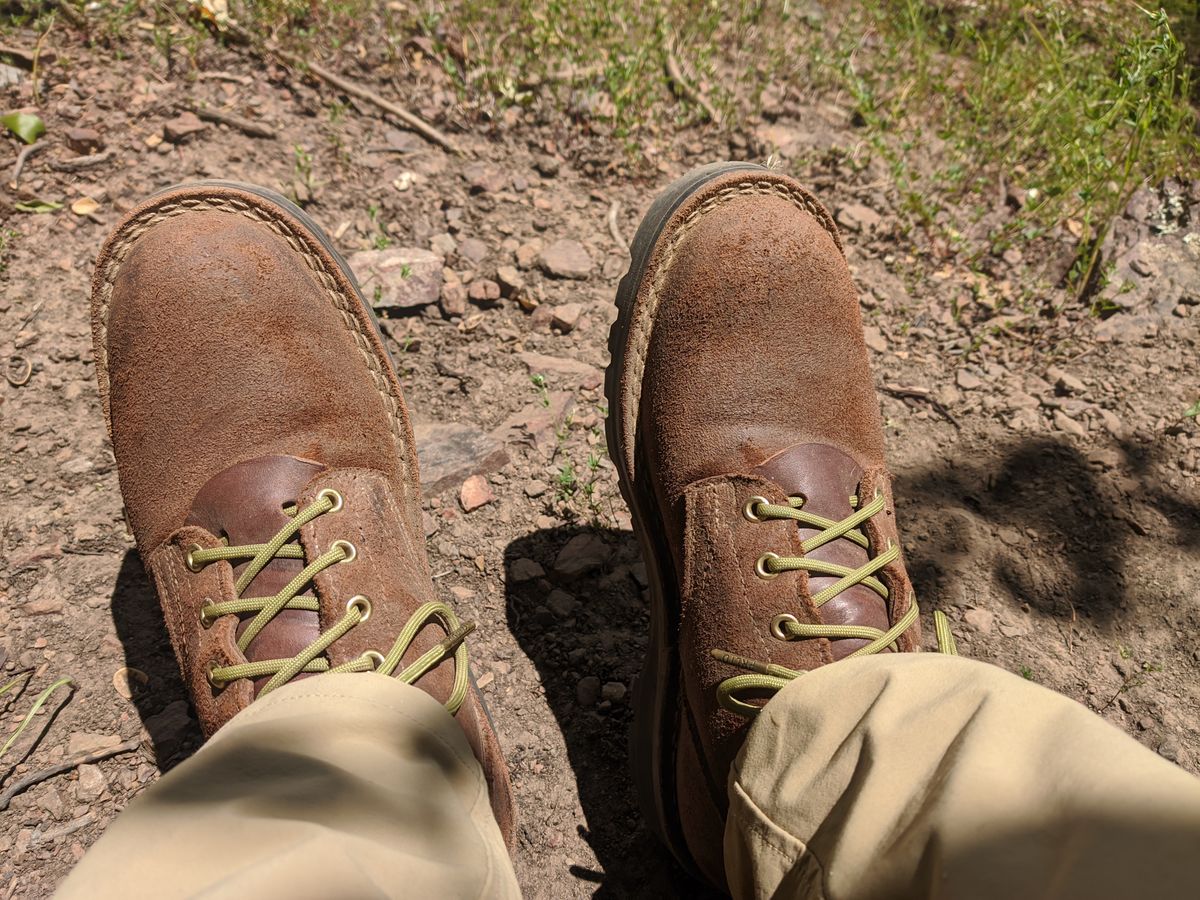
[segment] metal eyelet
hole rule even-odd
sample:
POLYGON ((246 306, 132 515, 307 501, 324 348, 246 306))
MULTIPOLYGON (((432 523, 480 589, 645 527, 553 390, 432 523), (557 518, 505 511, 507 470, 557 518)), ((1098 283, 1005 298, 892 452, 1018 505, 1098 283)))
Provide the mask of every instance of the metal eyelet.
POLYGON ((782 573, 772 572, 766 568, 766 563, 772 559, 780 559, 779 555, 771 552, 767 552, 758 558, 755 564, 755 572, 758 577, 765 580, 770 580, 775 578, 782 573))
POLYGON ((770 501, 764 497, 755 495, 749 498, 744 505, 742 511, 744 518, 751 522, 758 523, 764 521, 755 511, 755 508, 760 505, 770 505, 770 501))
POLYGON ((205 549, 197 543, 193 543, 188 548, 185 555, 185 564, 189 571, 196 573, 201 572, 204 567, 202 563, 197 563, 194 559, 194 553, 205 549))
POLYGON ((779 640, 786 641, 790 638, 783 629, 783 624, 789 622, 796 625, 800 624, 796 616, 789 613, 783 613, 775 616, 772 620, 770 628, 772 635, 779 640))
POLYGON ((384 656, 380 652, 373 650, 365 650, 362 655, 373 661, 374 665, 373 671, 378 671, 386 661, 384 656))
POLYGON ((359 624, 366 622, 370 617, 372 609, 372 605, 370 599, 363 595, 355 595, 347 602, 346 607, 347 613, 356 608, 359 611, 361 616, 359 624))
POLYGON ((347 563, 353 561, 357 555, 357 551, 355 547, 351 542, 343 540, 336 540, 330 547, 330 551, 339 547, 345 552, 345 557, 341 562, 347 563))
POLYGON ((226 686, 227 682, 215 678, 214 671, 218 668, 218 664, 216 660, 211 660, 206 670, 206 677, 210 686, 217 690, 221 690, 226 686))
POLYGON ((216 617, 212 616, 207 610, 217 605, 211 598, 205 598, 202 604, 199 614, 199 619, 203 628, 208 629, 215 623, 216 617))
POLYGON ((333 504, 329 512, 339 512, 344 507, 344 500, 341 494, 337 491, 333 489, 322 489, 316 497, 317 501, 328 498, 333 504))

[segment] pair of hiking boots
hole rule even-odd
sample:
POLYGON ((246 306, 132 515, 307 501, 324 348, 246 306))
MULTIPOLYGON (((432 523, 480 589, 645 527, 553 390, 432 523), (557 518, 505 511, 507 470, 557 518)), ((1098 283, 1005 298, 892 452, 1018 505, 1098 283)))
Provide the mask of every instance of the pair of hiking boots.
MULTIPOLYGON (((511 840, 515 810, 501 746, 468 670, 466 637, 472 627, 436 596, 425 554, 416 452, 405 402, 375 320, 344 260, 308 215, 272 191, 223 181, 169 189, 135 208, 105 243, 96 269, 92 309, 97 375, 131 529, 158 591, 170 637, 204 731, 210 735, 257 698, 297 678, 328 671, 375 672, 429 691, 457 718, 485 773, 502 833, 511 840)), ((656 200, 635 237, 610 339, 608 444, 651 577, 651 629, 648 656, 637 685, 633 756, 638 791, 651 824, 685 865, 720 887, 727 772, 759 707, 793 676, 852 654, 918 650, 918 612, 900 554, 880 421, 855 292, 836 229, 825 208, 790 178, 756 165, 723 162, 688 173, 656 200)))

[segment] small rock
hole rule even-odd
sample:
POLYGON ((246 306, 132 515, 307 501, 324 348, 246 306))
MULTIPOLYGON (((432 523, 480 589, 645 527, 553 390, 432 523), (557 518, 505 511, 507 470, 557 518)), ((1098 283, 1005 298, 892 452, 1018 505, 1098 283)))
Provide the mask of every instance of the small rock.
POLYGON ((601 690, 601 699, 614 703, 619 702, 624 699, 627 691, 626 686, 620 682, 609 682, 604 684, 601 690))
POLYGON ((499 302, 501 295, 500 287, 495 281, 480 278, 471 282, 468 291, 468 295, 472 302, 482 306, 492 306, 499 302))
POLYGON ((472 193, 499 192, 508 186, 508 176, 502 171, 485 162, 479 162, 469 165, 463 172, 472 193))
POLYGON ((578 705, 588 707, 593 706, 599 701, 601 693, 601 683, 599 678, 594 676, 585 676, 578 681, 576 688, 576 698, 578 705))
POLYGON ((80 731, 72 733, 68 741, 68 756, 75 756, 87 755, 112 748, 121 743, 120 735, 109 735, 80 731))
POLYGON ((1178 763, 1183 750, 1182 744, 1176 735, 1169 735, 1160 743, 1157 749, 1158 754, 1171 762, 1178 763))
POLYGON ((1086 390, 1086 386, 1082 380, 1056 367, 1050 367, 1047 371, 1047 380, 1054 384, 1057 393, 1061 396, 1072 394, 1083 394, 1086 390))
POLYGON ((187 702, 183 700, 176 700, 167 705, 162 711, 144 720, 144 732, 160 763, 171 759, 182 749, 184 744, 196 731, 196 726, 190 715, 187 702))
POLYGON ((863 329, 865 343, 868 348, 879 353, 885 353, 888 349, 888 343, 882 332, 878 327, 872 326, 868 326, 863 329))
POLYGON ((202 121, 192 112, 185 112, 175 118, 163 124, 163 138, 170 143, 181 143, 193 135, 206 130, 209 126, 202 121))
POLYGON ((1096 411, 1100 418, 1106 431, 1113 437, 1119 439, 1123 439, 1126 435, 1126 430, 1124 424, 1116 414, 1109 410, 1102 408, 1097 408, 1096 411))
POLYGON ((565 334, 573 331, 579 321, 583 311, 582 304, 571 302, 553 308, 551 322, 552 326, 565 334))
POLYGON ((464 511, 469 513, 493 501, 495 496, 487 479, 480 475, 474 475, 465 480, 461 488, 459 500, 464 511))
POLYGON ((575 577, 601 568, 610 556, 609 548, 599 536, 590 532, 583 532, 571 538, 558 554, 553 567, 556 573, 565 577, 575 577))
POLYGON ((414 426, 422 484, 426 496, 436 495, 454 484, 460 484, 472 475, 495 473, 508 463, 509 457, 500 440, 494 436, 469 426, 458 424, 419 424, 414 426))
POLYGON ((1060 409, 1054 410, 1052 418, 1056 428, 1061 431, 1081 437, 1086 436, 1087 430, 1085 426, 1070 417, 1060 409))
POLYGON ((509 568, 509 579, 515 583, 520 583, 543 577, 545 573, 544 569, 537 561, 527 558, 517 558, 509 568))
POLYGON ((548 155, 540 154, 534 158, 533 163, 536 170, 544 177, 550 178, 555 176, 559 173, 560 167, 560 162, 557 158, 548 155))
POLYGON ((444 259, 453 256, 457 251, 458 243, 454 236, 446 232, 432 236, 430 240, 430 250, 444 259))
POLYGON ((590 275, 593 265, 591 258, 581 243, 571 239, 564 239, 555 242, 542 250, 538 258, 538 263, 547 274, 556 277, 570 279, 586 279, 590 275))
POLYGON ((92 764, 85 764, 78 767, 78 780, 75 786, 76 797, 79 802, 88 803, 95 801, 103 794, 107 787, 107 781, 99 766, 92 764))
POLYGON ((956 385, 964 390, 975 390, 983 387, 983 381, 977 376, 965 369, 959 369, 956 375, 956 385))
POLYGON ((537 263, 538 258, 541 252, 542 246, 540 241, 533 241, 519 246, 514 253, 518 268, 524 270, 528 270, 534 267, 537 263))
POLYGON ((573 358, 556 357, 529 351, 519 354, 519 358, 528 367, 530 374, 556 375, 580 384, 596 381, 602 374, 598 368, 573 358))
POLYGON ((984 609, 974 608, 964 612, 963 619, 972 629, 981 634, 987 635, 992 633, 995 623, 995 617, 992 612, 984 609))
POLYGON ((68 129, 65 136, 68 147, 74 152, 81 155, 94 153, 102 148, 103 144, 101 136, 97 129, 77 127, 68 129))
POLYGON ((440 308, 446 317, 465 316, 468 306, 468 292, 466 287, 458 281, 447 282, 442 287, 440 294, 440 308))
POLYGON ((1002 542, 1007 545, 1012 547, 1021 546, 1024 542, 1024 537, 1019 529, 1010 525, 1004 525, 997 529, 997 535, 1002 542))
POLYGON ((347 261, 355 273, 362 291, 376 309, 419 309, 438 302, 443 285, 442 259, 432 252, 417 248, 389 248, 382 250, 366 250, 352 254, 347 261))
POLYGON ((457 250, 459 257, 475 264, 482 262, 488 256, 488 247, 483 241, 476 238, 467 238, 460 243, 457 250))
POLYGON ((837 224, 849 231, 856 232, 872 231, 881 224, 882 218, 879 213, 862 204, 850 204, 841 208, 837 215, 837 224))
POLYGON ((517 269, 512 266, 501 266, 497 268, 496 279, 504 296, 511 297, 524 289, 524 280, 517 269))
POLYGON ((574 597, 562 590, 554 589, 547 598, 547 606, 556 616, 562 619, 570 618, 575 615, 581 605, 574 597))

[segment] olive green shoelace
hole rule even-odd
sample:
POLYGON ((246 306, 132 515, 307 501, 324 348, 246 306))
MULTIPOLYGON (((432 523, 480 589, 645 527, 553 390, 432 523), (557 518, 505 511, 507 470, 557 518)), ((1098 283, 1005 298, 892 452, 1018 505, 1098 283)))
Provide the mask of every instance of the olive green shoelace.
MULTIPOLYGON (((444 706, 453 714, 460 708, 468 692, 468 662, 465 638, 475 627, 474 622, 462 623, 449 606, 438 601, 422 604, 409 619, 387 654, 372 650, 333 668, 322 655, 329 646, 370 617, 371 600, 359 594, 349 599, 344 616, 294 657, 212 667, 207 674, 211 683, 218 688, 238 679, 271 676, 258 695, 269 693, 301 673, 344 672, 374 672, 392 676, 421 629, 436 622, 448 635, 397 674, 397 679, 410 684, 447 659, 453 658, 455 671, 452 691, 444 706)), ((243 591, 272 559, 306 559, 303 548, 294 540, 302 527, 322 515, 340 510, 344 501, 336 491, 326 490, 302 510, 291 508, 284 510, 292 519, 268 543, 204 548, 194 544, 187 554, 187 568, 197 572, 213 562, 250 560, 235 583, 236 601, 206 602, 200 613, 201 623, 207 629, 221 616, 255 614, 236 642, 242 653, 282 609, 317 611, 321 608, 317 597, 299 594, 317 574, 330 567, 353 560, 358 553, 351 543, 339 540, 310 563, 273 597, 241 597, 243 591)))
MULTIPOLYGON (((884 509, 887 501, 878 492, 872 501, 860 506, 858 496, 850 496, 850 505, 856 511, 843 520, 834 520, 803 510, 804 497, 789 497, 787 505, 773 504, 764 497, 751 497, 743 508, 743 515, 751 521, 793 520, 805 527, 818 530, 817 534, 800 542, 804 556, 787 557, 765 552, 755 564, 756 575, 764 579, 773 579, 783 573, 802 570, 815 575, 837 577, 837 581, 812 596, 812 604, 817 609, 849 588, 861 584, 888 601, 890 591, 874 574, 900 557, 900 549, 889 540, 887 548, 856 569, 808 557, 814 550, 834 540, 846 539, 869 551, 870 540, 859 527, 884 509)), ((803 673, 779 665, 764 663, 716 648, 711 653, 716 659, 749 672, 726 679, 719 685, 717 694, 719 706, 731 712, 748 717, 756 716, 761 707, 742 698, 770 696, 803 673)), ((871 626, 805 624, 789 613, 776 616, 772 623, 772 632, 776 638, 789 641, 815 638, 865 640, 869 642, 846 658, 877 654, 895 646, 898 639, 919 617, 918 604, 912 600, 906 613, 886 631, 871 626)), ((947 617, 935 610, 934 621, 939 652, 956 655, 957 651, 947 617)))

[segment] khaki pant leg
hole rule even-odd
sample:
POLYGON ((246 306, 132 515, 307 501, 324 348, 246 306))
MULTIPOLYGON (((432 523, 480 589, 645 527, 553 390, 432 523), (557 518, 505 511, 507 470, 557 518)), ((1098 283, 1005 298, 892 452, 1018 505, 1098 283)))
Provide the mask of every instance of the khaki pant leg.
POLYGON ((328 674, 291 683, 255 702, 215 735, 202 749, 150 788, 122 812, 59 889, 58 898, 288 898, 504 898, 520 896, 513 870, 491 808, 483 774, 460 729, 441 705, 420 689, 372 674, 328 674))
POLYGON ((967 659, 928 654, 879 656, 841 661, 800 676, 765 705, 730 776, 731 807, 725 837, 726 864, 733 896, 857 900, 867 898, 935 898, 981 900, 1200 898, 1200 781, 1154 754, 1074 701, 992 666, 967 659))

